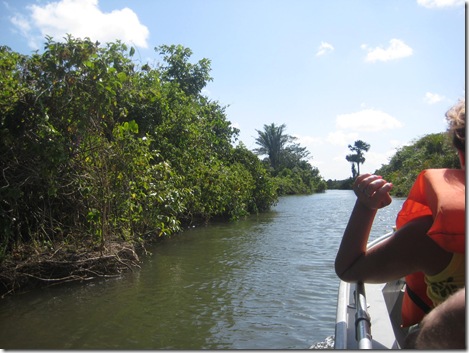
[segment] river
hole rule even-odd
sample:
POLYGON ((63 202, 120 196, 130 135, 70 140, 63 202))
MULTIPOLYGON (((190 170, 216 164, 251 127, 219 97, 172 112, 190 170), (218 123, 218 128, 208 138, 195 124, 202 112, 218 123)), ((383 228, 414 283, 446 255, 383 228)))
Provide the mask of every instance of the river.
MULTIPOLYGON (((44 288, 0 300, 0 349, 180 349, 184 350, 207 349, 304 349, 334 334, 334 329, 338 282, 333 266, 335 255, 355 200, 353 191, 331 190, 321 194, 282 197, 272 211, 236 222, 215 224, 188 230, 149 249, 152 255, 143 257, 142 269, 115 279, 44 288)), ((390 231, 404 199, 394 198, 393 203, 385 209, 379 211, 372 230, 371 239, 390 231)))

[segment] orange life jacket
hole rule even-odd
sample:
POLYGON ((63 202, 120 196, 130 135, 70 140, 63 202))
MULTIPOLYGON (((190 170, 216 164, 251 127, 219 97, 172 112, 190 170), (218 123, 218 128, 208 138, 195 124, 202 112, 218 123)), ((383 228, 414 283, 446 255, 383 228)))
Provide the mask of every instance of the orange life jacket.
MULTIPOLYGON (((406 223, 420 217, 431 215, 433 219, 433 223, 427 234, 442 248, 449 252, 460 253, 465 253, 465 170, 456 169, 429 169, 421 172, 415 182, 396 219, 396 226, 398 230, 406 223)), ((406 290, 404 294, 402 306, 402 325, 406 327, 420 322, 426 314, 433 308, 433 304, 426 294, 427 285, 424 281, 424 275, 421 271, 406 276, 406 290)))

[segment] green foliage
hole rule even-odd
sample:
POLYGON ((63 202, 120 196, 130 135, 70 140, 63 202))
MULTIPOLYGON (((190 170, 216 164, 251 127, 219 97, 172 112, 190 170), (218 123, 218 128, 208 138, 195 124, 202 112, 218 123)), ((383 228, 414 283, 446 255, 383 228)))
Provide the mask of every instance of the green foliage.
POLYGON ((410 145, 400 148, 390 160, 388 164, 381 167, 375 173, 381 175, 387 180, 393 183, 394 186, 392 191, 395 196, 406 196, 413 184, 418 174, 424 169, 437 168, 460 168, 460 166, 456 151, 446 133, 439 133, 437 134, 429 134, 419 139, 410 145))
POLYGON ((306 194, 310 194, 316 192, 324 192, 327 188, 327 183, 319 176, 319 170, 308 163, 304 161, 301 162, 292 169, 285 168, 274 178, 277 185, 279 195, 306 194))
POLYGON ((271 205, 277 202, 277 194, 273 179, 270 177, 270 173, 268 172, 259 158, 245 147, 243 143, 240 143, 235 149, 232 155, 231 160, 232 163, 237 163, 243 165, 249 172, 254 184, 254 187, 251 192, 251 195, 246 199, 248 212, 253 213, 263 212, 269 209, 271 205))
POLYGON ((0 47, 0 161, 2 168, 0 178, 0 258, 22 242, 53 245, 61 241, 95 244, 103 249, 110 240, 140 241, 144 235, 164 236, 179 231, 186 222, 208 221, 214 217, 236 219, 250 213, 266 210, 277 201, 272 178, 255 155, 243 147, 232 147, 239 131, 226 120, 225 108, 200 93, 210 78, 210 60, 203 59, 194 64, 189 62, 192 51, 181 46, 162 46, 158 49, 165 63, 153 69, 148 63, 139 68, 131 59, 135 51, 118 41, 104 45, 67 36, 63 42, 56 42, 47 37, 43 54, 25 56, 12 52, 8 47, 0 47))
POLYGON ((191 50, 180 45, 163 45, 155 49, 162 55, 166 65, 161 67, 162 76, 163 80, 177 84, 181 90, 185 92, 188 95, 198 95, 208 82, 212 80, 209 74, 210 70, 210 60, 206 59, 202 59, 196 64, 189 63, 188 60, 191 56, 193 54, 191 50))
POLYGON ((349 190, 351 190, 353 186, 354 179, 351 176, 350 178, 342 180, 336 180, 328 179, 327 182, 327 189, 349 190))
POLYGON ((280 171, 281 155, 285 150, 285 146, 290 142, 292 137, 284 133, 286 127, 285 123, 277 127, 273 122, 271 125, 264 125, 264 131, 256 130, 259 135, 256 139, 256 142, 260 147, 254 150, 255 153, 259 155, 267 155, 270 165, 273 170, 274 174, 278 173, 280 171))
POLYGON ((112 140, 108 141, 90 135, 82 141, 76 161, 78 174, 76 178, 81 196, 78 200, 87 217, 90 228, 90 236, 103 247, 106 239, 117 236, 128 241, 141 239, 146 232, 153 232, 160 236, 171 234, 180 230, 180 223, 177 216, 184 212, 183 201, 187 190, 178 188, 179 178, 174 173, 168 163, 160 160, 159 155, 150 150, 151 138, 137 138, 138 127, 135 122, 131 121, 115 127, 112 140))
POLYGON ((313 167, 303 159, 309 156, 309 151, 295 142, 297 138, 284 133, 286 128, 285 124, 277 126, 273 123, 269 125, 264 125, 264 131, 256 130, 259 135, 256 139, 256 144, 261 146, 253 151, 259 155, 268 155, 264 162, 274 178, 274 182, 279 195, 300 194, 309 194, 315 192, 324 192, 328 186, 319 174, 319 170, 315 167, 313 167))

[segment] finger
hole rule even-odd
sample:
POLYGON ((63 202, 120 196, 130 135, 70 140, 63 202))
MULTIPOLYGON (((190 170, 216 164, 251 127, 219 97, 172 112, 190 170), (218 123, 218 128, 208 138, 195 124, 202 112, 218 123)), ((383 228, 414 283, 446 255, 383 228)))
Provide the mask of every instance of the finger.
POLYGON ((375 191, 375 187, 381 185, 382 181, 383 180, 381 176, 373 175, 369 175, 361 181, 362 182, 357 185, 358 190, 365 192, 370 195, 375 191))
POLYGON ((379 188, 376 192, 381 194, 385 194, 390 192, 392 189, 394 184, 387 182, 379 188))
POLYGON ((370 174, 364 174, 359 177, 358 177, 355 183, 358 189, 363 190, 371 181, 375 180, 377 176, 370 174))
POLYGON ((386 184, 386 181, 384 179, 380 178, 378 179, 374 179, 370 181, 366 187, 366 190, 370 193, 372 193, 376 191, 382 187, 386 184))
POLYGON ((378 184, 374 185, 378 187, 376 187, 375 192, 381 194, 386 194, 390 192, 393 187, 393 184, 386 181, 383 182, 383 183, 378 186, 377 186, 378 184))
POLYGON ((393 188, 393 184, 389 182, 385 182, 387 183, 383 185, 382 190, 386 192, 392 191, 390 190, 393 188))
POLYGON ((384 207, 388 205, 392 202, 392 199, 389 193, 393 186, 392 183, 385 183, 376 193, 377 196, 378 194, 380 199, 381 199, 379 207, 380 208, 384 207))
POLYGON ((354 187, 358 187, 363 181, 365 179, 370 176, 372 175, 370 174, 362 174, 360 175, 356 178, 354 183, 353 185, 354 187))
POLYGON ((382 177, 378 177, 380 178, 371 181, 363 191, 368 197, 372 197, 373 196, 377 193, 384 194, 388 193, 392 188, 392 184, 387 182, 386 180, 382 179, 382 177))

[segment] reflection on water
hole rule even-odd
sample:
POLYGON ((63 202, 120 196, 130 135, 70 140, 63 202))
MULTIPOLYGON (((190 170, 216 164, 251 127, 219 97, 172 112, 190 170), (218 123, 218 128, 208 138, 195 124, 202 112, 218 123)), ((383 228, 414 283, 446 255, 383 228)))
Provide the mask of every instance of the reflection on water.
MULTIPOLYGON (((0 348, 43 349, 305 349, 333 334, 338 283, 333 267, 335 255, 355 199, 351 191, 329 191, 323 194, 284 197, 271 212, 229 224, 216 224, 187 231, 151 249, 152 255, 145 259, 141 270, 118 279, 44 289, 5 299, 0 302, 0 348)), ((378 212, 377 221, 372 230, 372 239, 390 230, 403 200, 395 200, 389 208, 378 212)))

